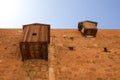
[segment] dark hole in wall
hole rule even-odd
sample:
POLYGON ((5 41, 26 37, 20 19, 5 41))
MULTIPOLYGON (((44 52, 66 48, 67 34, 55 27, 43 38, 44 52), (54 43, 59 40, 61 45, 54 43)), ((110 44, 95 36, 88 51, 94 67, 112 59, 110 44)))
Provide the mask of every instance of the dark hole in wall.
POLYGON ((97 80, 103 80, 103 78, 98 77, 97 80))
POLYGON ((36 36, 38 34, 36 33, 32 33, 32 36, 36 36))
POLYGON ((74 37, 70 37, 71 40, 74 40, 74 37))
POLYGON ((7 47, 3 48, 6 49, 7 49, 7 47))
POLYGON ((105 46, 104 48, 104 52, 108 52, 108 50, 105 46))
POLYGON ((70 46, 69 47, 68 46, 69 50, 74 50, 74 47, 70 46))

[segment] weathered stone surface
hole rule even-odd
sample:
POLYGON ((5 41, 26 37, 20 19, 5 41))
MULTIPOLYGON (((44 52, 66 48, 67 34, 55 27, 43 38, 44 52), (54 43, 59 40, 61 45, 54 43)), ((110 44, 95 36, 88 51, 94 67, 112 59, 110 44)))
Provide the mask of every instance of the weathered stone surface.
POLYGON ((21 60, 21 54, 19 48, 19 42, 21 41, 22 35, 22 30, 1 30, 0 28, 0 80, 49 80, 95 80, 99 79, 106 80, 120 80, 120 68, 119 70, 120 62, 120 53, 119 55, 120 49, 120 36, 117 34, 120 34, 120 30, 99 30, 97 34, 96 38, 86 38, 82 37, 80 33, 75 29, 71 30, 62 30, 56 29, 51 31, 52 40, 49 46, 49 61, 39 60, 30 60, 23 62, 21 60), (70 44, 74 44, 75 50, 71 51, 67 48, 70 44), (107 47, 110 52, 106 53, 103 50, 104 47, 107 47), (73 35, 74 39, 70 39, 71 35, 73 35))

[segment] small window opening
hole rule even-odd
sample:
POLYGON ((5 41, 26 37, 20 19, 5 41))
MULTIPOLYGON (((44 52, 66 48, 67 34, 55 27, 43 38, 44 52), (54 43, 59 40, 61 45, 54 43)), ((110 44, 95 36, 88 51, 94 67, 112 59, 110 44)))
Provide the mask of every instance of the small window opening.
POLYGON ((38 34, 36 33, 32 33, 33 36, 36 36, 38 34))

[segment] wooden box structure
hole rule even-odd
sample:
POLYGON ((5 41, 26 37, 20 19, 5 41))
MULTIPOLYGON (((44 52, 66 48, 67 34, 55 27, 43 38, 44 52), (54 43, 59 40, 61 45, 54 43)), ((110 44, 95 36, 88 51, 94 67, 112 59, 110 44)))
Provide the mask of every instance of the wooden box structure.
POLYGON ((46 24, 43 24, 35 23, 33 24, 23 25, 23 37, 21 42, 20 43, 20 47, 22 58, 23 61, 27 59, 43 59, 48 60, 48 45, 50 42, 50 25, 46 24))
POLYGON ((97 22, 90 21, 86 20, 88 21, 79 22, 78 25, 78 29, 84 36, 89 37, 96 37, 97 29, 97 22))

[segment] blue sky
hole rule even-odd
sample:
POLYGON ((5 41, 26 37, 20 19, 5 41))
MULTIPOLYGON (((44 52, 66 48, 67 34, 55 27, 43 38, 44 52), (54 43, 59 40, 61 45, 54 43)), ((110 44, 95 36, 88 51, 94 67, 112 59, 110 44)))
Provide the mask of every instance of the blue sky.
POLYGON ((22 25, 32 23, 45 23, 50 24, 52 28, 77 28, 78 22, 80 22, 86 20, 90 20, 98 22, 98 28, 116 29, 120 29, 120 0, 0 0, 0 28, 22 28, 22 25))

